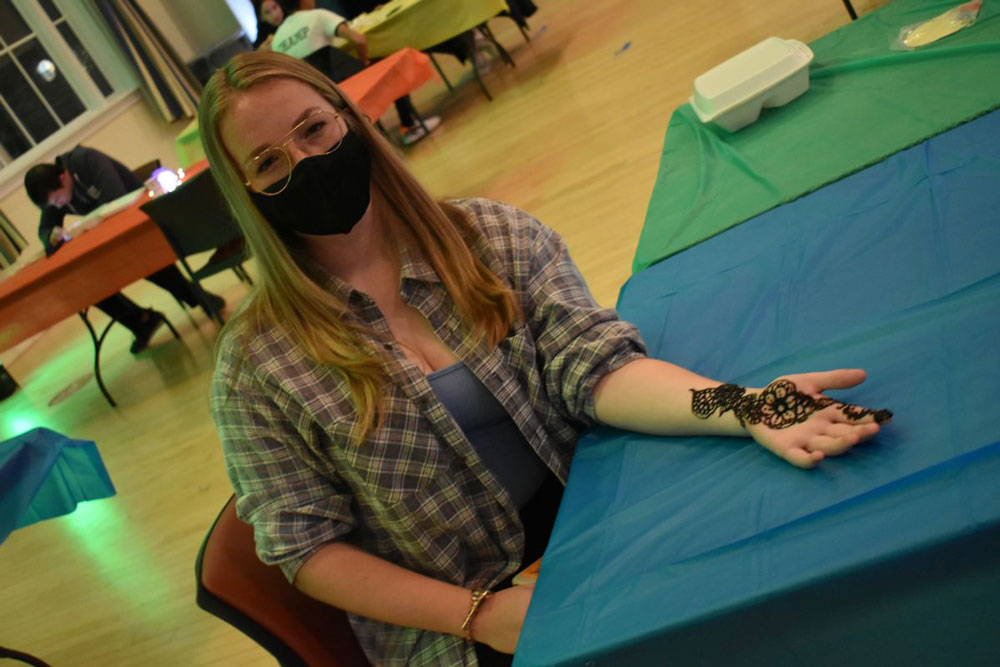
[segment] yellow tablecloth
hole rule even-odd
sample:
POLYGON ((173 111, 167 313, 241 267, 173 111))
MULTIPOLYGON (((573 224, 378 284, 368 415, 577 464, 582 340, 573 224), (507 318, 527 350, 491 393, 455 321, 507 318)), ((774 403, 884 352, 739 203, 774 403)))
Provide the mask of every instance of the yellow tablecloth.
POLYGON ((406 46, 421 50, 426 49, 477 26, 507 9, 506 0, 391 0, 370 13, 359 15, 350 24, 366 36, 370 57, 384 57, 406 46))

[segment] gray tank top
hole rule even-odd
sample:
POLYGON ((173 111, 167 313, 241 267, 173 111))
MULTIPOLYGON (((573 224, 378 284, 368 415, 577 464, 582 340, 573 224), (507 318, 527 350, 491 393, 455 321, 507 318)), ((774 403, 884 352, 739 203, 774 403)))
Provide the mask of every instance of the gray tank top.
POLYGON ((461 361, 426 376, 437 397, 453 417, 486 465, 508 491, 519 509, 524 507, 550 473, 547 467, 529 445, 507 412, 491 393, 461 361))

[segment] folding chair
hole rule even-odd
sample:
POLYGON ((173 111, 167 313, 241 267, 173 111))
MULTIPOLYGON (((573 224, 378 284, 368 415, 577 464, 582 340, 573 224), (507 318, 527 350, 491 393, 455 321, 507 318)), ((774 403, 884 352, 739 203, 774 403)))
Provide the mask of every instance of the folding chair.
POLYGON ((282 666, 323 667, 366 667, 370 666, 343 611, 309 597, 292 586, 277 567, 264 565, 256 555, 252 528, 236 517, 234 496, 227 502, 210 529, 198 554, 195 568, 198 606, 237 628, 271 653, 282 666))
POLYGON ((242 265, 249 256, 240 228, 232 218, 210 171, 206 169, 192 177, 175 190, 148 201, 140 206, 159 227, 177 255, 181 264, 195 288, 197 298, 205 310, 221 325, 223 320, 220 312, 209 303, 200 280, 231 268, 240 280, 253 284, 242 265), (210 250, 217 250, 200 269, 194 270, 187 261, 187 256, 210 250))

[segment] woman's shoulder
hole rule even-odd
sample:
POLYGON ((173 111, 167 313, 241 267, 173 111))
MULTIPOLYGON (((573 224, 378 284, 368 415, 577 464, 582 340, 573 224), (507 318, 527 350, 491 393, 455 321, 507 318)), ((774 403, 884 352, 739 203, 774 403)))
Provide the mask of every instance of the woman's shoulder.
POLYGON ((288 375, 290 370, 301 366, 305 356, 293 343, 280 327, 255 324, 242 308, 223 328, 216 345, 215 382, 231 386, 240 386, 281 384, 284 376, 288 375))
POLYGON ((493 246, 500 246, 501 249, 514 247, 532 239, 540 233, 549 230, 541 222, 523 210, 510 204, 487 198, 459 198, 447 202, 467 212, 477 228, 493 246))

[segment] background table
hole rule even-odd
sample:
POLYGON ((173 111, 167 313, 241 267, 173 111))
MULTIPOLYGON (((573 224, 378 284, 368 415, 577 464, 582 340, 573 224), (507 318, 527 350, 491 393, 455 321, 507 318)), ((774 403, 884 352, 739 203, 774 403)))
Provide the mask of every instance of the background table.
MULTIPOLYGON (((416 90, 434 77, 434 69, 427 55, 410 48, 403 48, 338 84, 341 89, 372 122, 376 122, 395 100, 416 90)), ((185 167, 205 158, 200 136, 198 121, 194 120, 175 138, 175 149, 181 166, 185 167)))
MULTIPOLYGON (((13 275, 0 282, 0 351, 7 349, 121 290, 128 285, 176 262, 177 257, 158 227, 139 207, 145 199, 141 199, 131 206, 110 216, 93 229, 67 243, 51 256, 26 265, 13 275)), ((193 165, 187 174, 191 176, 206 168, 207 163, 193 165)))
POLYGON ((368 45, 369 56, 377 58, 385 56, 405 47, 421 50, 427 49, 469 30, 507 10, 506 0, 391 0, 370 13, 359 15, 350 24, 365 35, 368 45))
POLYGON ((745 439, 655 438, 601 428, 582 438, 518 649, 515 665, 888 665, 994 665, 1000 649, 1000 409, 1000 224, 1000 112, 995 112, 935 137, 792 203, 776 208, 633 276, 623 290, 618 309, 640 327, 653 355, 680 363, 708 376, 757 387, 787 372, 857 366, 870 371, 866 385, 834 395, 860 404, 893 409, 895 417, 874 440, 811 471, 798 470, 745 439))
POLYGON ((681 106, 670 119, 658 174, 633 264, 636 272, 779 204, 792 200, 940 132, 1000 106, 1000 2, 984 1, 977 24, 916 51, 892 51, 889 45, 901 28, 934 17, 959 3, 952 0, 897 0, 809 44, 816 56, 810 69, 810 91, 784 107, 764 111, 756 123, 734 134, 701 124, 688 104, 681 106))

